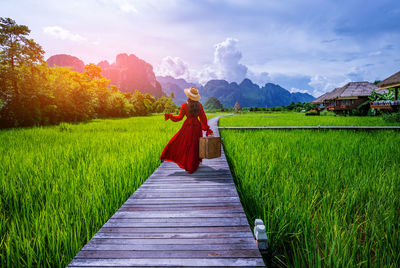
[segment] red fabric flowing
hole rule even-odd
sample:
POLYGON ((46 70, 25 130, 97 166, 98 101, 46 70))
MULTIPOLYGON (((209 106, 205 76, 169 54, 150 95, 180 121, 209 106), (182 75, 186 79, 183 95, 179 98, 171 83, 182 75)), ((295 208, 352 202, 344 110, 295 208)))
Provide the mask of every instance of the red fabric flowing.
POLYGON ((202 130, 207 131, 207 135, 212 133, 212 132, 207 123, 207 118, 201 104, 201 109, 199 113, 193 117, 189 115, 188 108, 188 104, 184 103, 181 107, 179 115, 175 116, 171 114, 165 114, 165 120, 170 119, 175 122, 181 121, 186 114, 187 118, 178 132, 173 136, 164 149, 161 155, 160 159, 174 162, 190 173, 196 171, 201 161, 199 157, 199 138, 203 136, 202 130), (200 121, 197 119, 200 118, 200 121))

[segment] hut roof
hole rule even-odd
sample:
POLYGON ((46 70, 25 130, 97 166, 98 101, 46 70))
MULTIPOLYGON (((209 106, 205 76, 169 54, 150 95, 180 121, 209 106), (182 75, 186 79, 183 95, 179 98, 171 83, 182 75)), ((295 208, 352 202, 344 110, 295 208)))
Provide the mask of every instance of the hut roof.
POLYGON ((377 86, 371 83, 367 82, 351 82, 342 87, 336 88, 330 92, 324 94, 312 101, 311 103, 318 104, 322 103, 327 100, 342 99, 350 98, 348 99, 364 96, 370 96, 372 92, 372 91, 377 89, 377 86))
POLYGON ((396 73, 382 81, 383 82, 378 83, 379 89, 385 89, 393 87, 400 87, 400 71, 396 73))
POLYGON ((317 98, 310 102, 314 104, 319 104, 323 103, 323 100, 324 102, 326 95, 329 93, 324 93, 324 94, 317 98))
POLYGON ((375 84, 368 82, 351 82, 342 87, 342 89, 343 89, 341 93, 337 98, 341 99, 370 96, 373 90, 375 90, 378 88, 375 84))
POLYGON ((318 104, 322 103, 327 100, 330 100, 335 99, 342 93, 343 89, 344 88, 336 88, 330 92, 328 92, 322 95, 316 99, 311 102, 311 103, 318 104))

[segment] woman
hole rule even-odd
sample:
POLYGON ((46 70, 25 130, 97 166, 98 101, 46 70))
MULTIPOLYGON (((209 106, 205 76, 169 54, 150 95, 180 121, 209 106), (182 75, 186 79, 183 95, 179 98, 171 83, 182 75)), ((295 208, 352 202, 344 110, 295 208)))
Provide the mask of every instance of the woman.
POLYGON ((172 138, 164 149, 160 158, 163 160, 174 162, 191 174, 196 171, 201 161, 199 157, 199 138, 203 136, 202 130, 206 131, 206 135, 212 134, 213 132, 207 124, 207 119, 200 101, 200 96, 197 89, 193 87, 183 90, 188 97, 187 103, 182 104, 179 115, 175 116, 165 112, 165 120, 170 119, 175 122, 181 121, 186 114, 187 118, 180 129, 172 138))

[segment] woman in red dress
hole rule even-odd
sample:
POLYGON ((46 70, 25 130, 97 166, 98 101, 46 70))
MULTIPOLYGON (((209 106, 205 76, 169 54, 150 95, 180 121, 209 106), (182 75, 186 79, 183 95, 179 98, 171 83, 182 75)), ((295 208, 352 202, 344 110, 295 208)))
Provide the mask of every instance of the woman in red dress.
POLYGON ((196 171, 201 161, 199 157, 199 138, 203 136, 202 130, 206 131, 207 136, 213 133, 207 123, 207 118, 200 102, 200 96, 197 89, 194 86, 189 89, 184 89, 185 93, 188 97, 187 103, 182 104, 179 115, 175 116, 165 112, 165 120, 171 119, 174 123, 182 120, 185 114, 187 118, 180 129, 172 138, 166 146, 163 151, 160 158, 162 160, 174 162, 190 173, 196 171))

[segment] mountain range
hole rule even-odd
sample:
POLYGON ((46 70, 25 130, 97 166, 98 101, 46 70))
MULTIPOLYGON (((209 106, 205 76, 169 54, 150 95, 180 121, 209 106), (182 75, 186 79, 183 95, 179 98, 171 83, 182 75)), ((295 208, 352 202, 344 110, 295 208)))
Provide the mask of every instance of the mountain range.
POLYGON ((204 86, 197 84, 187 82, 183 79, 176 79, 170 76, 157 76, 156 78, 160 83, 164 92, 168 94, 174 91, 175 97, 174 101, 178 104, 182 104, 187 98, 182 89, 194 86, 198 88, 204 101, 209 97, 217 97, 224 107, 233 107, 237 100, 242 107, 271 107, 284 105, 288 105, 292 102, 309 102, 315 98, 311 94, 298 92, 292 93, 278 85, 271 83, 267 83, 262 87, 254 83, 249 79, 245 79, 239 84, 235 82, 230 83, 225 80, 209 80, 204 86))
MULTIPOLYGON (((170 76, 155 76, 152 65, 132 54, 121 53, 117 55, 115 62, 111 64, 107 61, 102 61, 97 64, 102 70, 102 74, 114 84, 120 87, 121 91, 128 92, 132 92, 137 89, 143 93, 149 93, 157 98, 163 95, 170 95, 173 91, 175 96, 174 102, 179 105, 187 101, 187 97, 184 93, 183 89, 193 86, 198 88, 202 97, 202 102, 206 101, 208 97, 217 97, 224 107, 233 107, 237 100, 242 107, 271 107, 284 105, 288 105, 292 102, 309 102, 315 98, 308 93, 292 93, 276 84, 268 83, 261 87, 250 80, 246 78, 239 84, 235 82, 230 83, 225 80, 210 80, 204 85, 188 82, 183 79, 177 79, 170 76)), ((70 55, 62 54, 51 56, 47 61, 49 66, 71 66, 75 71, 82 72, 84 69, 84 63, 78 58, 70 55)))

